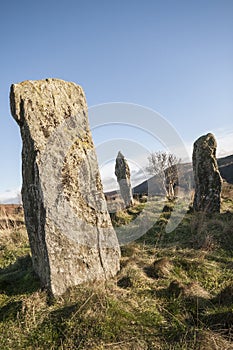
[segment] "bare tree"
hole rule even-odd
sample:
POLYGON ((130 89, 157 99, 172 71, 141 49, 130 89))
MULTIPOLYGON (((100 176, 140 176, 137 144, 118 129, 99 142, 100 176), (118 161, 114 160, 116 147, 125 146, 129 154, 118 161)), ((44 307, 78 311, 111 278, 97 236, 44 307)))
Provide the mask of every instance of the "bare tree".
POLYGON ((166 195, 169 199, 173 199, 175 196, 174 189, 178 182, 178 169, 177 167, 181 160, 177 158, 174 154, 161 151, 155 151, 157 152, 152 152, 148 158, 149 164, 147 168, 146 167, 147 172, 151 175, 156 175, 161 187, 165 191, 166 195))

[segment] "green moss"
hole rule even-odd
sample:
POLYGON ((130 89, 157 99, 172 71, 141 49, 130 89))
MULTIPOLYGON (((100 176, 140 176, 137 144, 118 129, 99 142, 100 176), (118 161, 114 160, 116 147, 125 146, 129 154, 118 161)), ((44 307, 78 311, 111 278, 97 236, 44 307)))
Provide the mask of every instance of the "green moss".
MULTIPOLYGON (((110 281, 104 285, 82 286, 69 290, 64 296, 48 304, 45 293, 40 290, 38 281, 33 273, 28 244, 21 235, 17 236, 19 241, 12 244, 12 240, 5 240, 1 250, 0 291, 0 340, 3 349, 79 349, 88 350, 120 349, 124 350, 173 349, 199 349, 200 334, 208 333, 218 337, 220 331, 225 342, 230 340, 233 302, 231 297, 232 269, 233 264, 232 241, 233 214, 231 212, 210 216, 188 213, 177 228, 172 233, 166 233, 165 229, 170 209, 163 212, 156 201, 150 211, 158 219, 147 233, 137 241, 122 247, 121 270, 114 280, 110 281), (172 267, 166 275, 157 275, 150 273, 155 261, 162 258, 168 258, 172 267), (188 296, 184 291, 195 282, 209 297, 196 295, 188 296), (177 290, 173 289, 176 284, 177 290)), ((116 225, 125 224, 134 220, 144 207, 139 205, 117 214, 116 225)))

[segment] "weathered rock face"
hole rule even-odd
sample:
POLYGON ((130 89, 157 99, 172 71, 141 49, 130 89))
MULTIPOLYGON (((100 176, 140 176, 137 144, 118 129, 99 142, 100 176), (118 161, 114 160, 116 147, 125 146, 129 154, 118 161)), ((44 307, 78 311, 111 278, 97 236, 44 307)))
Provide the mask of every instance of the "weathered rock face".
POLYGON ((118 152, 118 154, 116 160, 115 169, 115 173, 120 188, 120 192, 125 204, 126 208, 127 208, 133 205, 133 198, 131 185, 130 178, 130 170, 128 164, 126 160, 121 152, 118 152))
POLYGON ((221 193, 222 181, 218 168, 216 157, 216 150, 217 144, 214 136, 210 133, 201 137, 194 143, 193 156, 193 165, 195 188, 195 194, 193 206, 195 211, 204 211, 208 213, 220 211, 221 193))
POLYGON ((26 81, 19 84, 12 85, 10 97, 12 114, 20 127, 23 144, 22 157, 23 179, 22 196, 25 214, 25 219, 31 247, 33 264, 35 271, 39 276, 43 287, 47 288, 55 295, 60 295, 69 287, 88 281, 104 280, 115 275, 119 268, 120 251, 115 232, 111 224, 102 188, 96 156, 88 123, 86 102, 82 88, 76 84, 56 79, 48 79, 39 81, 26 81))

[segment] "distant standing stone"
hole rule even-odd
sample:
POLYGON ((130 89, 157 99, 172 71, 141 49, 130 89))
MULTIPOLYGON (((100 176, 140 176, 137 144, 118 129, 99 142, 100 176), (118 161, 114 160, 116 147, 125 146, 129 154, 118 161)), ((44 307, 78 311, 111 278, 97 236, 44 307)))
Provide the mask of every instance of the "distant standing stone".
POLYGON ((82 88, 73 83, 55 79, 47 79, 39 81, 26 81, 19 84, 12 85, 10 97, 12 114, 20 127, 23 144, 22 156, 23 178, 22 196, 24 208, 26 225, 31 246, 33 266, 41 281, 43 287, 51 291, 55 296, 64 293, 68 288, 84 282, 103 280, 115 275, 119 269, 120 250, 116 235, 111 223, 103 191, 94 147, 88 121, 86 101, 82 88))
POLYGON ((115 169, 115 173, 120 188, 120 192, 125 204, 126 208, 127 208, 133 205, 133 197, 130 179, 130 170, 127 162, 125 158, 121 152, 119 150, 116 160, 115 169))
POLYGON ((195 211, 201 211, 209 213, 216 212, 220 212, 221 194, 222 180, 218 168, 216 157, 216 153, 217 143, 213 134, 209 133, 206 135, 202 136, 194 143, 193 156, 193 165, 195 188, 195 194, 193 206, 195 211))

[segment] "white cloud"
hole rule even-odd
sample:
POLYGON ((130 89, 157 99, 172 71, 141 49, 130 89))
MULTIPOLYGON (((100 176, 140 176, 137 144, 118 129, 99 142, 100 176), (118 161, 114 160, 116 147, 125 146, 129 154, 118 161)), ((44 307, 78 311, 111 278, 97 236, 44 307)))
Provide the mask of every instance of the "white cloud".
MULTIPOLYGON (((144 153, 135 143, 134 145, 123 150, 130 167, 131 172, 131 176, 132 186, 134 187, 146 180, 148 177, 145 171, 147 164, 147 158, 149 154, 149 150, 144 150, 144 153)), ((115 171, 115 158, 118 150, 120 149, 118 145, 112 150, 109 144, 108 145, 107 150, 111 151, 102 159, 100 158, 99 164, 102 181, 104 187, 104 191, 106 192, 114 190, 118 190, 118 184, 114 173, 115 171)), ((217 151, 217 156, 222 157, 233 154, 233 129, 226 129, 222 128, 211 132, 215 135, 218 144, 217 151)), ((20 202, 20 188, 10 190, 6 190, 0 194, 0 203, 5 204, 12 204, 20 202)), ((188 158, 182 160, 190 163, 192 155, 194 140, 184 143, 187 151, 188 158)), ((183 150, 179 151, 178 149, 174 150, 175 154, 179 155, 183 150)))
MULTIPOLYGON (((114 190, 118 190, 119 188, 115 174, 115 160, 113 160, 101 166, 100 169, 101 177, 104 189, 104 192, 109 192, 114 190)), ((130 168, 131 176, 131 181, 132 187, 134 187, 141 183, 145 181, 148 177, 145 171, 147 158, 144 155, 145 162, 144 164, 139 162, 139 163, 132 160, 127 159, 130 168)))
MULTIPOLYGON (((217 141, 217 157, 219 158, 224 157, 228 155, 232 155, 233 153, 233 130, 220 129, 213 131, 209 132, 213 133, 217 141)), ((193 145, 196 140, 195 138, 192 142, 186 142, 185 147, 186 145, 187 152, 189 156, 189 162, 192 159, 193 145)), ((208 133, 208 131, 201 134, 203 135, 208 133)))
POLYGON ((0 193, 0 204, 19 204, 21 201, 20 189, 18 187, 17 189, 9 190, 10 189, 3 191, 5 192, 0 193))
POLYGON ((218 144, 217 155, 218 157, 222 157, 233 154, 233 130, 223 130, 220 134, 217 130, 216 135, 216 136, 218 144))

